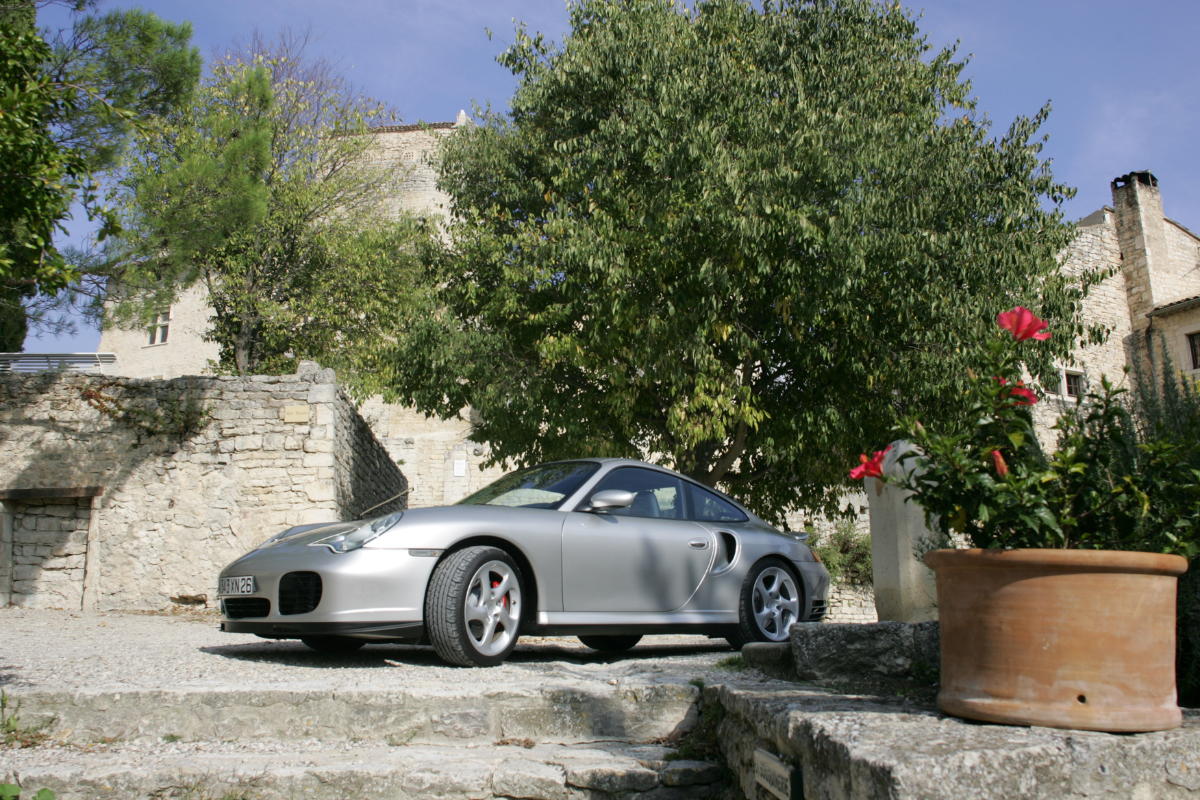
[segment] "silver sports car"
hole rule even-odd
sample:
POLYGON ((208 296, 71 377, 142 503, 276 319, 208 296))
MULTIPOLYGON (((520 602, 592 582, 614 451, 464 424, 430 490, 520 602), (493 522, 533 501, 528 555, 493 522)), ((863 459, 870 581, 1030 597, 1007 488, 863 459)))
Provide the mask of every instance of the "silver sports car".
POLYGON ((430 642, 444 661, 465 666, 498 665, 511 653, 520 635, 575 635, 588 647, 606 651, 627 651, 645 634, 684 633, 724 637, 736 650, 749 641, 786 641, 793 623, 822 620, 830 581, 827 571, 804 542, 808 536, 779 532, 730 498, 667 469, 632 460, 604 458, 555 462, 512 472, 453 506, 413 509, 370 520, 293 527, 226 567, 218 580, 224 630, 277 639, 298 639, 318 651, 347 652, 370 642, 430 642))

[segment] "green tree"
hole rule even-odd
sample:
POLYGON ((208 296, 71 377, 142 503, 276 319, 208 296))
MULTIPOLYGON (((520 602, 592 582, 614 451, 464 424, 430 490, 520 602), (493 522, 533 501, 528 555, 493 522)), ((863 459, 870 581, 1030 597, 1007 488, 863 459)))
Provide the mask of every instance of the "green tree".
POLYGON ((491 115, 481 128, 447 140, 440 180, 453 199, 452 254, 432 277, 438 309, 407 327, 382 375, 393 396, 447 418, 468 403, 484 417, 474 437, 490 444, 493 459, 526 463, 562 457, 649 454, 773 517, 795 504, 828 509, 846 481, 844 464, 887 435, 894 405, 934 418, 955 412, 948 400, 964 389, 957 376, 976 353, 996 313, 1018 303, 1033 307, 1067 333, 1039 347, 1030 366, 1037 372, 1070 349, 1083 287, 1094 275, 1070 285, 1059 273, 1056 257, 1072 235, 1057 206, 1074 191, 1055 182, 1034 137, 1048 110, 1018 120, 998 139, 976 106, 953 48, 931 52, 909 11, 861 0, 788 1, 700 0, 692 8, 671 0, 581 0, 570 6, 572 33, 558 46, 518 28, 516 42, 498 59, 520 78, 509 116, 491 115))
POLYGON ((12 333, 27 327, 25 305, 33 296, 51 297, 80 276, 79 268, 56 249, 52 239, 70 213, 72 203, 79 201, 90 219, 100 218, 100 239, 117 230, 115 214, 100 202, 95 176, 112 167, 131 126, 139 126, 185 99, 200 74, 200 56, 189 44, 191 25, 168 23, 142 10, 114 11, 101 15, 82 13, 96 8, 96 0, 76 0, 69 4, 77 14, 70 30, 36 32, 35 15, 40 2, 0 2, 0 183, 5 189, 0 195, 0 327, 12 333))
POLYGON ((370 125, 395 117, 390 107, 360 95, 333 63, 304 53, 310 37, 286 32, 273 42, 258 34, 212 66, 193 103, 139 140, 125 175, 128 241, 133 248, 118 274, 123 286, 115 320, 120 324, 140 324, 171 302, 178 290, 202 282, 214 313, 210 339, 221 344, 220 368, 243 373, 292 369, 296 357, 311 357, 336 366, 348 366, 356 350, 380 345, 400 307, 420 252, 434 243, 433 230, 417 219, 387 217, 380 203, 403 170, 398 162, 376 157, 370 125))

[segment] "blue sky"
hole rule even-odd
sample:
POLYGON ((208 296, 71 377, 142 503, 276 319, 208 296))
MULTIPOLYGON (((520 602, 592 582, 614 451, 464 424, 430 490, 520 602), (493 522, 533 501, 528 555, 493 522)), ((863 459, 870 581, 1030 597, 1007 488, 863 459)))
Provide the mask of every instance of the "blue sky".
MULTIPOLYGON (((1150 169, 1159 177, 1166 215, 1200 232, 1200 3, 1195 0, 933 0, 908 5, 923 14, 920 26, 935 46, 961 41, 960 53, 974 55, 967 69, 981 108, 987 111, 999 136, 1016 115, 1031 115, 1049 100, 1054 109, 1043 131, 1051 136, 1044 152, 1057 178, 1080 190, 1064 210, 1075 220, 1110 202, 1109 181, 1132 170, 1150 169)), ((366 93, 398 106, 405 122, 451 120, 473 101, 505 110, 516 80, 493 60, 513 38, 513 17, 557 40, 568 29, 564 0, 163 0, 150 0, 141 6, 173 21, 192 21, 195 42, 206 56, 256 27, 270 33, 286 26, 314 29, 317 51, 340 59, 366 93)), ((86 329, 76 337, 28 339, 28 352, 95 351, 100 334, 86 329)), ((54 8, 43 11, 42 24, 54 24, 67 18, 54 8)), ((127 5, 111 0, 104 8, 127 5)))

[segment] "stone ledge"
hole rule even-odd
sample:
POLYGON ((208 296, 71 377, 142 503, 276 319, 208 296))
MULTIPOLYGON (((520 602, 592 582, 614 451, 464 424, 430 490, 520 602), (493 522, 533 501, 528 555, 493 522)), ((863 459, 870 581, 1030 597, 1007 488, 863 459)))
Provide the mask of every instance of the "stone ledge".
POLYGON ((790 642, 772 643, 762 643, 756 642, 744 645, 741 651, 745 667, 757 670, 772 677, 784 680, 792 681, 796 680, 795 663, 790 642))
POLYGON ((917 667, 935 671, 940 665, 940 640, 938 622, 907 623, 886 621, 869 624, 855 624, 797 625, 792 628, 791 649, 794 671, 792 680, 820 680, 871 672, 891 677, 908 676, 917 667))
POLYGON ((130 800, 164 797, 254 797, 263 800, 369 797, 394 800, 433 798, 556 800, 680 800, 722 797, 724 770, 709 762, 666 762, 666 747, 600 742, 581 745, 483 746, 469 748, 419 746, 331 745, 310 741, 289 746, 267 740, 248 744, 209 741, 138 748, 100 745, 87 750, 44 747, 14 751, 0 770, 0 781, 19 775, 25 789, 48 788, 61 797, 83 800, 118 797, 130 800), (682 763, 688 764, 687 785, 671 784, 682 763))
POLYGON ((749 797, 757 797, 752 771, 754 749, 761 747, 802 768, 805 796, 844 800, 1007 800, 1018 797, 1042 800, 1104 796, 1131 798, 1196 798, 1200 785, 1200 712, 1184 711, 1184 726, 1173 731, 1128 735, 977 724, 942 715, 933 709, 906 702, 838 694, 810 688, 742 689, 713 685, 704 690, 705 701, 722 704, 727 713, 717 733, 724 757, 749 797))

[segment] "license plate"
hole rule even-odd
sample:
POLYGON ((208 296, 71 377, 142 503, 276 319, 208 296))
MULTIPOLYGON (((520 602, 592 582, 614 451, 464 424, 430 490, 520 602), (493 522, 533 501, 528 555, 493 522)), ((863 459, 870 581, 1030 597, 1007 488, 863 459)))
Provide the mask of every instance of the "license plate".
POLYGON ((228 577, 220 579, 219 592, 219 596, 225 596, 248 595, 253 594, 256 590, 255 580, 253 576, 242 576, 240 577, 228 577))

